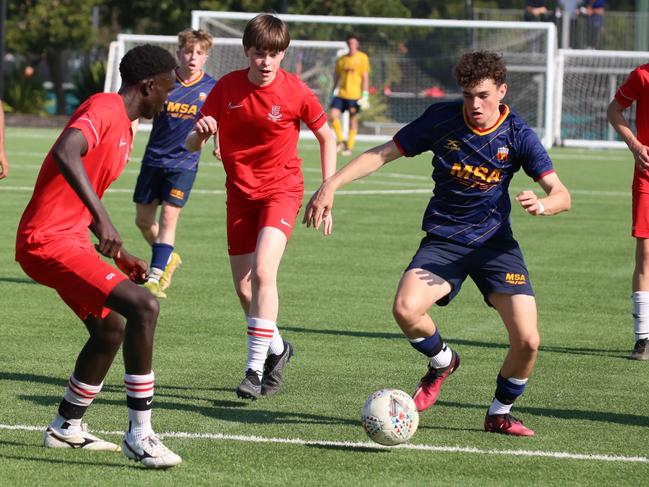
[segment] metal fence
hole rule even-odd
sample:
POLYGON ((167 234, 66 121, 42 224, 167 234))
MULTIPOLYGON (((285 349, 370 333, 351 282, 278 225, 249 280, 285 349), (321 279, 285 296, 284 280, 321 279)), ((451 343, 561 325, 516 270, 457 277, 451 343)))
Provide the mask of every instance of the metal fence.
MULTIPOLYGON (((558 37, 558 46, 562 48, 581 49, 594 49, 636 51, 649 51, 649 12, 630 12, 606 11, 603 16, 601 27, 594 18, 582 13, 572 12, 568 13, 558 10, 550 16, 557 27, 558 37)), ((485 9, 477 8, 473 10, 475 20, 498 20, 519 21, 523 20, 524 9, 485 9)))

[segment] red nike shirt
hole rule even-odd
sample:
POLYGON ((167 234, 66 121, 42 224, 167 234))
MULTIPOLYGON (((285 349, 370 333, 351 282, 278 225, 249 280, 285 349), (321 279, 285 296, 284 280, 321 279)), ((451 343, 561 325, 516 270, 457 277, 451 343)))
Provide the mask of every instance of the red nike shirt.
POLYGON ((201 110, 201 115, 216 118, 219 129, 219 142, 222 159, 226 173, 226 187, 228 191, 252 200, 260 199, 277 192, 303 190, 301 160, 298 155, 298 140, 301 120, 312 131, 319 130, 327 121, 326 115, 316 95, 296 76, 279 69, 273 82, 260 88, 248 80, 248 68, 229 73, 220 79, 210 93, 201 110))
MULTIPOLYGON (((133 136, 130 122, 121 95, 101 93, 92 96, 75 111, 66 127, 81 130, 87 141, 88 149, 82 160, 92 186, 100 198, 108 187, 122 172, 127 162, 131 149, 133 136)), ((26 245, 36 245, 63 237, 88 239, 88 229, 92 221, 92 215, 73 189, 64 178, 60 172, 50 150, 43 163, 37 179, 32 197, 23 214, 18 228, 17 239, 17 250, 26 245)))
MULTIPOLYGON (((623 107, 627 108, 634 102, 636 102, 636 137, 643 145, 649 145, 649 63, 638 67, 631 72, 624 83, 621 85, 615 95, 616 101, 623 107)), ((636 166, 634 176, 633 189, 644 192, 649 192, 649 174, 639 170, 636 166)))

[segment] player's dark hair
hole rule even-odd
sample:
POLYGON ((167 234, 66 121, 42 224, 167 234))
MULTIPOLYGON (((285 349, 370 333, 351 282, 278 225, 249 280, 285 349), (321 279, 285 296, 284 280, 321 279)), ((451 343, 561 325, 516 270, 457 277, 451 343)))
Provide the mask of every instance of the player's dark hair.
POLYGON ((274 53, 283 52, 288 48, 290 41, 290 36, 286 25, 282 20, 275 16, 270 14, 259 14, 248 22, 245 28, 242 41, 245 49, 253 47, 262 51, 274 53))
POLYGON ((133 48, 127 52, 120 62, 119 69, 122 80, 124 85, 133 85, 144 79, 151 78, 159 74, 171 71, 177 67, 176 59, 166 50, 158 46, 154 46, 149 44, 144 44, 133 48))
POLYGON ((354 34, 349 34, 346 38, 346 42, 348 42, 352 39, 354 39, 360 43, 360 40, 358 36, 354 34))
POLYGON ((486 79, 492 79, 498 87, 506 82, 507 69, 502 56, 492 51, 482 51, 468 52, 461 55, 454 69, 454 75, 458 85, 463 88, 471 88, 486 79))

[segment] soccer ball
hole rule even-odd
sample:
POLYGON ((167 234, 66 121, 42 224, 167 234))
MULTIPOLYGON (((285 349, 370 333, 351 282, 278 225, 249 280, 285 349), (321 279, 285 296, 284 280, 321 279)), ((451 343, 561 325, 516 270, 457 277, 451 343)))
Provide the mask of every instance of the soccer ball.
POLYGON ((396 389, 381 389, 370 395, 361 411, 361 422, 367 434, 374 442, 387 446, 392 446, 406 442, 413 436, 417 429, 419 421, 419 415, 413 400, 407 393, 396 389))

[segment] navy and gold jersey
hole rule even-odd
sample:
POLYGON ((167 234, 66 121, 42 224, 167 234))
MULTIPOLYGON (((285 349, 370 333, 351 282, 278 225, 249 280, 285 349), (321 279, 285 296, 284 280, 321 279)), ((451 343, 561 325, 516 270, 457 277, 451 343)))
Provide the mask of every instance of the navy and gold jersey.
POLYGON ((488 129, 482 130, 472 126, 464 113, 462 101, 432 104, 420 117, 404 127, 394 136, 394 141, 403 155, 411 157, 430 150, 434 154, 432 159, 434 188, 432 197, 425 212, 421 229, 427 232, 469 246, 479 247, 494 236, 512 236, 509 218, 511 206, 508 190, 513 175, 522 167, 526 174, 536 181, 554 171, 549 155, 532 129, 505 104, 500 107, 501 114, 496 124, 488 129))
POLYGON ((149 166, 190 170, 197 171, 198 164, 200 157, 200 151, 190 153, 185 147, 184 142, 189 132, 193 129, 196 118, 203 104, 216 81, 205 72, 198 79, 186 85, 177 77, 175 87, 170 93, 162 111, 154 118, 153 125, 142 163, 149 166))

